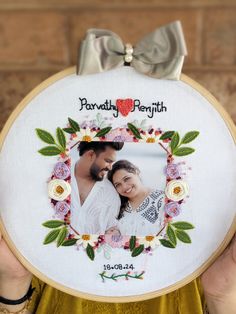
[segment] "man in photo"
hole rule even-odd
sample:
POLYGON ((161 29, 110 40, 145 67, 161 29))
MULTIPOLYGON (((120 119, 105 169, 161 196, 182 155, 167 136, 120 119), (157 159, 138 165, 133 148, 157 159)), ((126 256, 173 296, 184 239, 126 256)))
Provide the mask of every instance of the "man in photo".
POLYGON ((81 234, 104 234, 117 225, 117 218, 120 208, 120 199, 118 194, 112 184, 106 177, 107 172, 112 169, 112 165, 116 159, 116 152, 123 148, 124 143, 120 142, 97 142, 81 142, 78 147, 78 150, 80 158, 72 162, 72 172, 71 185, 72 189, 71 198, 71 226, 74 232, 81 234))

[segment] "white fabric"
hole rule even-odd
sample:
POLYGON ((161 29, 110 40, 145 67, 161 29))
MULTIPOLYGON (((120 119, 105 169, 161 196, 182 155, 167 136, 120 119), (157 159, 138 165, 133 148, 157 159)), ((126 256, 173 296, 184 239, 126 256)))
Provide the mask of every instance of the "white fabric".
POLYGON ((118 224, 118 228, 122 235, 140 235, 138 236, 154 235, 158 233, 163 226, 164 218, 164 192, 159 190, 155 190, 150 193, 143 201, 138 207, 137 209, 132 209, 129 203, 123 213, 123 217, 119 220, 118 224))
MULTIPOLYGON (((117 220, 116 219, 118 215, 120 207, 120 199, 116 191, 111 183, 106 178, 101 181, 97 181, 90 192, 85 201, 81 206, 78 187, 75 176, 72 174, 71 185, 72 190, 71 197, 71 225, 78 233, 85 234, 105 234, 105 231, 117 224, 117 220)), ((75 161, 72 164, 72 169, 75 170, 75 161)))

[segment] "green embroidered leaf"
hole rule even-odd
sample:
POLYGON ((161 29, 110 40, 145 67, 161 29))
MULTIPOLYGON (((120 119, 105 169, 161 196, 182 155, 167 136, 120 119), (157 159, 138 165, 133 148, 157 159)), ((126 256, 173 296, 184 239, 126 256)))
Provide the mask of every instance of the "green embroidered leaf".
POLYGON ((180 136, 179 136, 178 132, 175 132, 173 136, 172 137, 170 145, 172 153, 174 152, 178 145, 180 140, 180 136))
POLYGON ((74 133, 81 131, 80 130, 79 124, 77 122, 70 118, 68 118, 69 123, 71 127, 74 131, 74 133))
POLYGON ((37 134, 40 139, 44 142, 48 144, 55 144, 55 141, 52 135, 48 132, 42 129, 38 129, 37 127, 36 132, 37 134))
POLYGON ((130 250, 133 251, 134 247, 135 249, 136 240, 136 236, 131 236, 129 243, 130 250))
POLYGON ((57 247, 61 246, 64 241, 66 237, 68 232, 67 227, 64 227, 60 229, 60 231, 59 235, 57 239, 57 247))
POLYGON ((184 231, 182 230, 178 230, 178 229, 174 232, 176 232, 176 235, 178 239, 182 242, 187 243, 191 243, 191 239, 188 234, 184 231))
POLYGON ((197 131, 191 131, 187 133, 186 133, 181 142, 182 144, 186 144, 192 142, 199 134, 199 132, 197 131))
POLYGON ((54 146, 48 146, 43 148, 38 151, 41 155, 48 156, 55 156, 60 154, 63 152, 60 149, 54 146))
POLYGON ((175 248, 174 244, 168 240, 164 239, 160 239, 160 243, 165 247, 171 248, 175 248))
POLYGON ((63 152, 60 149, 55 146, 47 146, 43 148, 38 151, 41 155, 48 156, 55 156, 60 154, 63 152))
POLYGON ((177 241, 174 229, 172 228, 170 224, 168 224, 167 230, 167 234, 171 243, 175 246, 176 246, 177 242, 177 241))
POLYGON ((104 257, 107 259, 110 259, 111 257, 111 253, 109 251, 105 251, 104 253, 104 257))
POLYGON ((44 227, 51 228, 57 228, 65 224, 64 221, 58 220, 50 220, 48 221, 47 221, 42 224, 44 227))
POLYGON ((59 143, 64 150, 66 149, 66 140, 63 130, 61 128, 57 128, 56 135, 57 133, 57 138, 59 143))
POLYGON ((195 227, 190 223, 183 221, 177 221, 179 222, 175 222, 171 224, 173 226, 177 229, 185 230, 194 229, 195 227))
POLYGON ((67 239, 69 240, 65 240, 62 244, 62 246, 71 246, 75 245, 78 239, 67 239))
POLYGON ((134 257, 138 256, 139 255, 143 252, 144 248, 144 245, 143 244, 135 248, 134 249, 132 252, 131 256, 134 257))
POLYGON ((43 244, 48 244, 56 240, 60 232, 60 229, 57 229, 50 231, 47 236, 46 236, 44 241, 43 244))
POLYGON ((105 134, 109 133, 112 128, 113 127, 108 127, 104 128, 99 131, 98 132, 96 135, 97 137, 101 137, 107 135, 105 134))
POLYGON ((70 128, 63 128, 64 132, 71 134, 74 134, 75 133, 74 129, 70 128))
POLYGON ((142 138, 139 131, 136 127, 137 126, 132 125, 134 124, 128 123, 128 125, 127 123, 128 127, 134 135, 136 138, 141 139, 142 139, 142 138))
POLYGON ((91 245, 89 244, 88 243, 86 250, 86 252, 89 258, 93 261, 95 256, 94 251, 91 245))
POLYGON ((183 148, 179 148, 175 150, 174 149, 173 155, 178 156, 185 156, 191 154, 195 151, 193 148, 187 147, 181 147, 183 148))
POLYGON ((98 254, 99 253, 102 252, 103 248, 103 246, 99 246, 97 249, 98 254))
POLYGON ((160 140, 171 139, 175 132, 173 131, 167 131, 161 135, 160 140))

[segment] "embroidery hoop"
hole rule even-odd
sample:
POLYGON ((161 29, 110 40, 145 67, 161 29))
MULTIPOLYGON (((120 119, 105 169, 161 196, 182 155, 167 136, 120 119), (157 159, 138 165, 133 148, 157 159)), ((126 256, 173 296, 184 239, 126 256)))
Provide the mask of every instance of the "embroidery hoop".
MULTIPOLYGON (((138 301, 152 298, 164 294, 168 293, 186 284, 201 274, 221 253, 227 245, 232 237, 236 228, 236 218, 234 218, 232 222, 231 226, 217 250, 197 269, 190 275, 175 283, 157 291, 150 292, 136 296, 133 295, 124 297, 120 296, 101 296, 93 294, 84 293, 62 285, 52 280, 44 274, 39 271, 24 258, 18 249, 14 244, 14 242, 10 237, 6 229, 2 220, 0 222, 1 231, 8 244, 13 251, 26 268, 42 280, 58 289, 76 296, 97 301, 116 302, 127 302, 138 301)), ((53 76, 45 81, 37 87, 29 94, 25 98, 17 107, 8 120, 1 134, 0 143, 1 149, 9 131, 17 118, 23 110, 30 102, 35 97, 41 92, 54 83, 61 79, 76 72, 74 66, 53 76)), ((235 142, 236 140, 236 133, 234 124, 229 116, 211 94, 198 84, 183 74, 181 77, 181 81, 189 85, 203 96, 219 113, 225 122, 235 142)))

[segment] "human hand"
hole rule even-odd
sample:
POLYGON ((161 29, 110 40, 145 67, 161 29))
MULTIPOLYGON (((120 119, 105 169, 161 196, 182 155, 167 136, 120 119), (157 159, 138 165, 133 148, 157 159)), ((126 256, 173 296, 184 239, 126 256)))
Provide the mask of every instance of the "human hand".
POLYGON ((210 313, 219 314, 223 313, 232 314, 236 314, 236 233, 226 249, 222 254, 203 274, 201 278, 206 300, 210 313))
POLYGON ((0 232, 0 276, 1 280, 6 280, 4 279, 11 280, 17 280, 25 277, 29 277, 31 275, 30 274, 17 259, 13 254, 8 247, 1 234, 0 232))
MULTIPOLYGON (((0 296, 8 299, 15 300, 22 298, 27 292, 29 288, 32 277, 31 273, 25 269, 21 263, 17 259, 10 250, 2 237, 0 232, 0 296)), ((22 304, 18 305, 10 306, 3 306, 8 309, 16 311, 22 308, 22 304)))

